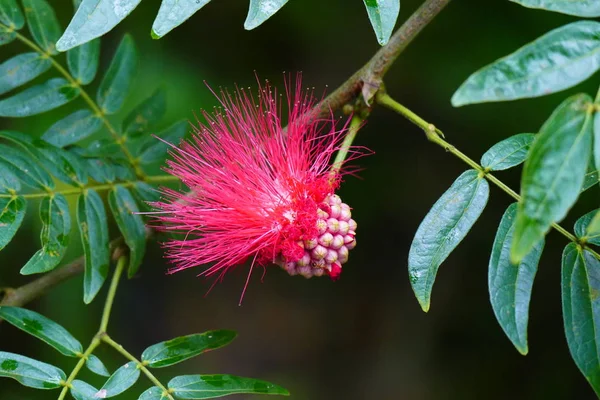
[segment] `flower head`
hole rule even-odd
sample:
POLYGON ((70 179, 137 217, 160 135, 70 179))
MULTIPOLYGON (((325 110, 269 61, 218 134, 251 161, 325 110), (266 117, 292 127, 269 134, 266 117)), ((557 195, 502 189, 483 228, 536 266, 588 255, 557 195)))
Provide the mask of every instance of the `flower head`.
POLYGON ((252 266, 277 264, 291 275, 299 274, 307 278, 325 275, 337 280, 351 248, 355 246, 356 223, 351 217, 351 210, 334 192, 339 186, 341 174, 348 173, 347 169, 331 169, 330 160, 340 145, 346 129, 336 130, 334 119, 316 120, 307 116, 315 102, 312 92, 303 91, 297 78, 295 91, 288 82, 286 87, 287 107, 287 128, 283 127, 281 97, 268 83, 260 88, 256 98, 248 90, 239 89, 232 95, 222 91, 219 98, 222 107, 212 114, 202 112, 207 123, 196 126, 191 139, 173 147, 166 171, 178 177, 190 190, 186 192, 164 189, 162 202, 153 203, 160 229, 183 234, 183 238, 165 243, 168 256, 175 265, 169 273, 200 265, 213 264, 200 275, 223 277, 227 271, 249 260, 252 266))

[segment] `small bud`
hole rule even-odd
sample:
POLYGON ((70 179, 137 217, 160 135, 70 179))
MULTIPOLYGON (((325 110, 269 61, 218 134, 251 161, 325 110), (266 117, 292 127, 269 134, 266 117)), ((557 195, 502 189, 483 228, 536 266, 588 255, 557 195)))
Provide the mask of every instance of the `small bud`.
POLYGON ((334 194, 329 196, 328 201, 330 205, 340 205, 342 204, 342 200, 341 199, 338 195, 334 194))
POLYGON ((330 218, 339 218, 340 214, 342 209, 341 209, 340 205, 335 204, 331 206, 330 218))
POLYGON ((348 261, 349 255, 349 250, 346 246, 342 246, 339 250, 338 248, 338 261, 342 264, 346 263, 348 261))
POLYGON ((326 232, 327 230, 327 222, 323 219, 318 219, 316 224, 320 235, 326 232))
POLYGON ((356 232, 357 228, 357 224, 355 220, 351 219, 348 222, 349 226, 349 230, 355 232, 356 232))
POLYGON ((339 221, 339 229, 338 233, 344 236, 348 234, 349 230, 349 226, 348 222, 344 221, 339 221))
POLYGON ((350 208, 346 204, 342 204, 341 206, 341 210, 340 214, 339 219, 345 221, 350 221, 351 217, 351 212, 350 208))
POLYGON ((318 240, 319 244, 325 247, 329 247, 333 241, 334 238, 332 234, 328 232, 327 232, 320 236, 318 240))
POLYGON ((356 240, 354 237, 353 240, 350 242, 345 244, 346 247, 350 250, 352 250, 356 245, 356 240))
POLYGON ((343 236, 338 234, 333 237, 333 241, 331 242, 330 247, 334 249, 340 249, 344 244, 344 238, 343 236))
POLYGON ((298 267, 300 267, 309 266, 311 261, 311 255, 307 252, 305 252, 304 256, 299 260, 296 263, 298 267))
POLYGON ((327 221, 328 232, 337 233, 339 230, 339 223, 337 219, 333 218, 329 218, 327 221))
POLYGON ((329 217, 329 214, 325 211, 321 209, 318 209, 317 211, 317 215, 319 218, 326 219, 329 217))
POLYGON ((313 274, 313 276, 319 277, 323 275, 324 274, 326 270, 322 268, 313 268, 312 272, 313 274))
POLYGON ((338 259, 338 254, 336 250, 331 250, 331 249, 327 251, 327 256, 326 254, 325 261, 329 264, 331 264, 337 261, 338 259))
POLYGON ((310 278, 313 276, 312 267, 308 266, 304 266, 306 267, 302 267, 298 268, 298 274, 308 279, 309 278, 310 278))
POLYGON ((312 239, 304 241, 304 248, 310 250, 314 249, 317 245, 318 244, 317 239, 312 239))
POLYGON ((312 251, 312 258, 316 260, 322 260, 327 254, 327 249, 324 247, 320 245, 317 245, 312 251))

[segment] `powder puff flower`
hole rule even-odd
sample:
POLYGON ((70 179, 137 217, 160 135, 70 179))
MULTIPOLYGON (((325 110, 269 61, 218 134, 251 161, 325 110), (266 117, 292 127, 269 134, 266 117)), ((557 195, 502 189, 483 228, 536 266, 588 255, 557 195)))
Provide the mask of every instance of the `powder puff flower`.
MULTIPOLYGON (((345 168, 331 168, 332 155, 338 150, 346 132, 347 124, 340 130, 336 129, 333 116, 325 120, 311 119, 308 115, 315 102, 312 92, 302 91, 298 77, 294 91, 289 81, 286 86, 287 108, 287 129, 282 120, 281 96, 268 84, 259 88, 257 98, 249 90, 239 89, 232 95, 222 91, 218 97, 222 107, 212 114, 202 113, 208 123, 196 125, 191 140, 172 147, 167 172, 181 179, 190 191, 163 190, 163 200, 153 204, 159 229, 182 234, 181 239, 166 242, 167 256, 175 264, 170 273, 196 266, 211 264, 200 275, 223 278, 226 272, 248 260, 254 266, 279 265, 291 275, 309 277, 326 275, 335 280, 339 277, 351 249, 356 245, 355 235, 357 224, 351 217, 351 209, 335 193, 342 175, 350 172, 345 168)), ((351 159, 358 154, 351 151, 351 159)))

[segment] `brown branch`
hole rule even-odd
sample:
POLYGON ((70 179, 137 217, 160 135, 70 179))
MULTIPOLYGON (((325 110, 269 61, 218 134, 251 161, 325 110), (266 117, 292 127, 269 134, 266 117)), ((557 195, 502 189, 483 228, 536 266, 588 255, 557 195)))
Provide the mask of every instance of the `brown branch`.
MULTIPOLYGON (((85 260, 83 255, 72 262, 63 267, 54 270, 41 276, 29 283, 15 289, 8 288, 2 289, 4 295, 1 299, 0 306, 15 306, 19 307, 24 305, 35 299, 45 293, 51 288, 69 279, 78 275, 84 271, 85 260)), ((111 242, 110 245, 113 261, 118 259, 123 252, 123 238, 119 238, 111 242)))
MULTIPOLYGON (((393 35, 387 45, 383 46, 365 65, 348 79, 314 108, 314 117, 322 117, 340 109, 346 104, 352 101, 361 91, 367 104, 381 85, 383 77, 397 58, 402 52, 422 30, 451 0, 426 0, 393 35)), ((3 289, 4 295, 0 302, 0 306, 21 306, 33 300, 60 283, 83 272, 84 268, 84 258, 80 257, 68 265, 50 272, 31 282, 16 289, 3 289)), ((122 238, 112 242, 113 257, 124 250, 121 245, 122 238)))
POLYGON ((383 77, 397 58, 412 41, 451 0, 426 0, 406 21, 394 34, 386 45, 381 48, 367 63, 320 103, 314 110, 316 118, 327 116, 330 112, 341 109, 344 105, 349 103, 362 91, 365 101, 369 102, 381 84, 383 77))

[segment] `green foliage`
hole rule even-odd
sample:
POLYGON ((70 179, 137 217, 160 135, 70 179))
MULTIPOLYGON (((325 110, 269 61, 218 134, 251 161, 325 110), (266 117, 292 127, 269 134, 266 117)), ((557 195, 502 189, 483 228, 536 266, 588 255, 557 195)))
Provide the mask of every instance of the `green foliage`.
POLYGON ((220 348, 230 343, 236 336, 236 332, 227 330, 220 330, 216 331, 211 331, 200 334, 191 335, 180 337, 156 344, 147 348, 143 353, 141 358, 150 368, 159 368, 173 365, 208 351, 220 348))
POLYGON ((598 215, 599 210, 595 210, 590 212, 579 218, 576 222, 574 226, 574 230, 575 234, 579 239, 591 244, 600 245, 600 232, 596 229, 595 224, 594 218, 598 215))
POLYGON ((51 65, 50 60, 35 52, 31 52, 18 55, 6 61, 0 65, 0 94, 3 94, 30 81, 50 69, 51 65))
POLYGON ((136 273, 142 261, 146 245, 146 240, 145 227, 141 217, 139 214, 139 210, 135 201, 129 190, 121 186, 118 186, 109 193, 108 201, 114 217, 121 232, 130 250, 130 260, 128 274, 131 278, 136 273))
POLYGON ((95 355, 92 354, 88 356, 85 364, 88 369, 92 372, 98 375, 105 377, 109 377, 111 374, 105 366, 103 362, 95 355))
POLYGON ((33 311, 22 308, 14 307, 0 307, 0 317, 18 328, 38 338, 51 346, 64 355, 71 357, 76 357, 83 351, 81 343, 76 339, 65 329, 53 321, 33 311))
POLYGON ((67 378, 64 372, 58 368, 48 364, 15 354, 4 352, 0 352, 0 377, 6 377, 14 379, 25 386, 38 389, 56 389, 61 387, 61 382, 67 378))
POLYGON ((100 85, 97 95, 97 102, 102 111, 107 114, 113 114, 121 108, 128 92, 137 66, 137 52, 132 37, 127 34, 122 40, 108 69, 100 85))
POLYGON ((533 283, 544 245, 543 241, 537 244, 531 252, 517 265, 512 263, 510 259, 510 249, 515 227, 515 220, 517 204, 513 203, 505 212, 500 223, 493 245, 489 266, 488 283, 491 303, 498 322, 508 337, 520 353, 524 355, 528 353, 527 332, 529 305, 533 283))
POLYGON ((136 383, 140 375, 140 370, 134 363, 130 362, 125 364, 114 372, 108 379, 101 389, 100 389, 105 397, 114 397, 124 392, 136 383))
POLYGON ((562 300, 565 331, 570 351, 573 358, 578 367, 594 389, 596 393, 600 396, 600 356, 598 352, 600 341, 598 334, 600 327, 600 301, 598 295, 600 288, 600 261, 587 250, 583 250, 572 242, 564 250, 562 261, 562 300))
POLYGON ((181 399, 206 399, 225 396, 225 395, 246 393, 278 395, 289 395, 288 391, 276 385, 263 381, 231 375, 186 375, 173 378, 168 384, 168 388, 173 391, 176 398, 181 399))
POLYGON ((571 87, 587 79, 600 68, 600 23, 593 21, 579 21, 557 28, 511 54, 485 67, 471 75, 452 96, 452 105, 459 106, 474 103, 511 100, 541 96, 557 92, 571 87))
POLYGON ((585 17, 600 17, 600 3, 595 0, 579 0, 575 1, 571 0, 510 0, 526 7, 558 12, 570 15, 585 17))
POLYGON ((489 194, 489 186, 486 180, 475 170, 469 170, 462 174, 434 205, 420 225, 410 247, 408 265, 410 281, 414 292, 423 310, 427 312, 429 310, 432 287, 439 267, 454 249, 462 241, 481 214, 487 202, 489 194))
MULTIPOLYGON (((58 41, 54 40, 56 47, 59 51, 66 51, 86 43, 109 32, 123 20, 140 4, 141 0, 121 0, 118 7, 109 0, 82 0, 66 30, 58 41)), ((151 34, 152 38, 159 39, 184 22, 211 1, 209 0, 162 0, 158 13, 152 25, 151 34)), ((386 44, 390 37, 398 16, 400 5, 400 0, 363 0, 378 41, 382 45, 386 44)), ((281 9, 290 0, 250 0, 249 10, 244 25, 245 30, 251 30, 259 26, 281 9)))
POLYGON ((400 0, 363 0, 372 26, 375 32, 378 41, 381 46, 387 44, 392 33, 400 10, 400 0))
POLYGON ((506 170, 515 166, 519 165, 524 162, 536 135, 525 133, 512 136, 492 146, 488 151, 484 153, 481 159, 481 166, 487 170, 492 171, 506 170))
POLYGON ((517 213, 517 219, 511 252, 512 262, 517 263, 525 257, 537 243, 541 241, 550 228, 552 223, 562 220, 579 196, 591 153, 592 136, 591 115, 588 110, 592 100, 589 96, 581 94, 570 97, 559 106, 542 127, 530 151, 529 156, 524 166, 521 187, 522 200, 517 213))
POLYGON ((102 286, 108 274, 110 258, 108 221, 104 205, 101 198, 95 190, 87 190, 79 195, 77 206, 77 219, 85 256, 84 289, 84 302, 89 303, 93 300, 102 286))

